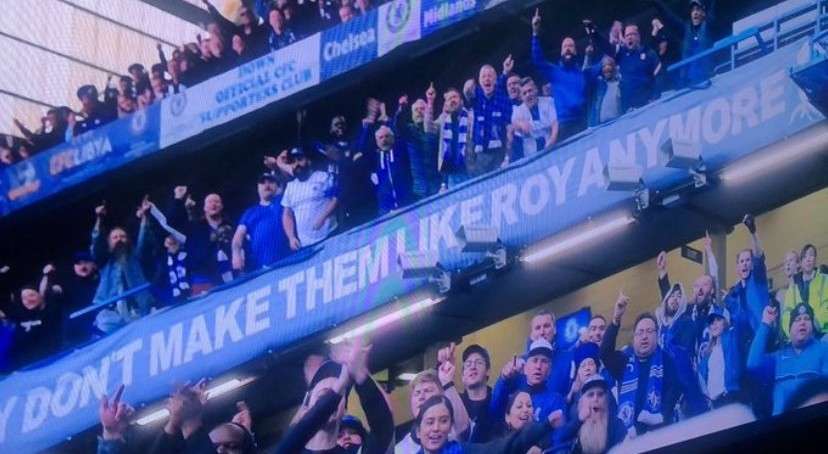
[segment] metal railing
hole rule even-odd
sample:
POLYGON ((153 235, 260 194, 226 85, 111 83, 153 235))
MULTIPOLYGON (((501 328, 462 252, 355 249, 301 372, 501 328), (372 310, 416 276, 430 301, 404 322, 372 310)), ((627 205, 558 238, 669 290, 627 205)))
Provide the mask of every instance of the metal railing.
POLYGON ((828 28, 828 0, 815 0, 811 3, 778 16, 772 20, 716 42, 713 47, 703 52, 680 61, 668 67, 667 71, 674 73, 686 67, 703 59, 711 58, 729 49, 730 55, 728 60, 720 63, 714 68, 714 74, 722 74, 755 60, 805 36, 822 35, 828 28), (815 20, 789 28, 785 26, 800 20, 803 16, 816 13, 815 20), (750 40, 756 40, 756 46, 752 46, 746 49, 738 49, 739 45, 750 40), (772 38, 766 41, 763 35, 767 35, 767 31, 772 31, 772 38))

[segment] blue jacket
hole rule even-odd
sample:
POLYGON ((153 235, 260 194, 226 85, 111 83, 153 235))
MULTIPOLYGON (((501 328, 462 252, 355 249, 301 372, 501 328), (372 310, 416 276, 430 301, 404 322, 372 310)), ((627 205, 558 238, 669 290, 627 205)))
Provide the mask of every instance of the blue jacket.
POLYGON ((724 300, 724 304, 730 315, 732 326, 737 326, 742 351, 748 351, 750 347, 750 342, 761 323, 762 315, 765 306, 769 303, 770 299, 768 288, 767 272, 764 253, 762 256, 753 256, 753 268, 744 285, 738 283, 731 287, 724 300))
POLYGON ((571 64, 553 64, 545 58, 540 41, 537 36, 533 36, 531 43, 531 56, 533 64, 552 85, 556 109, 559 123, 565 123, 572 122, 584 117, 586 109, 586 94, 587 82, 579 64, 575 61, 571 64))
POLYGON ((762 322, 751 345, 747 361, 747 366, 750 372, 762 378, 772 379, 774 384, 773 397, 773 414, 777 415, 786 410, 787 401, 800 385, 814 378, 828 376, 828 344, 813 338, 798 354, 790 344, 785 345, 777 351, 769 353, 765 352, 768 341, 774 334, 773 329, 762 322))
POLYGON ((360 135, 358 148, 365 154, 376 156, 376 165, 374 171, 376 192, 380 215, 405 206, 410 201, 410 180, 408 160, 406 154, 406 143, 402 140, 396 140, 394 146, 388 151, 382 151, 377 148, 373 139, 373 129, 364 126, 360 135))
MULTIPOLYGON (((139 231, 138 238, 133 250, 128 252, 124 261, 119 260, 110 254, 105 236, 97 229, 93 229, 91 236, 91 253, 94 260, 100 267, 100 281, 93 300, 93 304, 100 303, 117 296, 130 289, 148 283, 141 264, 150 263, 152 244, 149 222, 142 222, 139 231), (122 274, 126 282, 119 282, 122 274)), ((152 303, 152 299, 148 292, 140 292, 132 297, 136 302, 139 315, 148 315, 152 303)))
POLYGON ((434 132, 428 132, 423 124, 415 124, 411 119, 411 111, 410 106, 397 111, 394 130, 397 135, 396 139, 403 141, 410 167, 412 192, 416 197, 421 198, 435 194, 439 191, 441 180, 438 171, 438 134, 434 132))
MULTIPOLYGON (((725 389, 728 394, 738 391, 740 388, 740 381, 742 377, 744 360, 739 346, 737 329, 731 327, 721 335, 720 341, 722 346, 725 370, 725 389)), ((709 376, 709 365, 710 354, 699 354, 698 373, 706 395, 709 376)))
MULTIPOLYGON (((664 5, 662 0, 656 0, 656 5, 663 14, 664 18, 674 30, 683 30, 681 59, 686 59, 710 49, 715 44, 711 25, 715 20, 716 0, 709 0, 706 10, 706 19, 698 27, 694 26, 690 20, 684 20, 676 15, 673 11, 664 5)), ((681 86, 695 84, 709 79, 713 74, 713 61, 712 56, 697 61, 682 68, 680 78, 681 86)))

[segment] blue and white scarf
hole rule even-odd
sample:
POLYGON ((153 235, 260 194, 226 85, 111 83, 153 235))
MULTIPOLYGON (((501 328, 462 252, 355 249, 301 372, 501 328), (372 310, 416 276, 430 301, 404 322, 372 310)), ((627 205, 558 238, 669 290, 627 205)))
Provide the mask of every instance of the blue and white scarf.
POLYGON ((189 278, 186 261, 187 255, 187 251, 179 251, 174 254, 168 252, 166 261, 169 281, 169 287, 173 298, 178 298, 184 296, 189 296, 191 288, 189 282, 189 278))
POLYGON ((627 362, 619 388, 619 398, 618 417, 622 420, 629 433, 635 434, 635 423, 639 422, 651 426, 663 423, 662 406, 662 388, 664 372, 663 353, 662 348, 656 348, 650 359, 646 398, 643 403, 643 407, 636 419, 635 414, 635 402, 638 385, 639 369, 640 365, 632 348, 628 346, 623 351, 627 358, 627 362))
POLYGON ((457 135, 458 133, 456 149, 452 149, 452 145, 454 132, 452 126, 454 122, 451 116, 442 124, 442 132, 441 136, 443 143, 443 154, 442 159, 444 163, 449 162, 453 169, 458 170, 464 168, 465 164, 464 160, 466 149, 469 127, 469 112, 465 109, 461 108, 457 113, 458 118, 457 135))

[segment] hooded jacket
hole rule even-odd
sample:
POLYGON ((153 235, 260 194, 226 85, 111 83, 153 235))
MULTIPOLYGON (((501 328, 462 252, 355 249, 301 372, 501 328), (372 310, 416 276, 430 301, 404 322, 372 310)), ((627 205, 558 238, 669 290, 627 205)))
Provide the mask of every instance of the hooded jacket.
POLYGON ((659 324, 659 345, 666 350, 674 352, 676 346, 683 348, 688 355, 694 351, 696 339, 696 329, 689 310, 685 292, 682 284, 676 282, 664 296, 659 307, 653 312, 659 324), (671 316, 667 314, 667 301, 675 291, 681 291, 681 296, 677 312, 671 316))
MULTIPOLYGON (((577 410, 575 410, 575 416, 567 419, 567 423, 555 433, 555 445, 552 452, 556 454, 575 453, 580 454, 582 451, 579 439, 579 431, 583 423, 577 418, 577 410)), ((620 443, 625 439, 627 432, 621 419, 617 417, 618 409, 617 402, 609 389, 605 389, 608 402, 607 415, 608 419, 607 426, 607 443, 604 452, 607 452, 620 443)))

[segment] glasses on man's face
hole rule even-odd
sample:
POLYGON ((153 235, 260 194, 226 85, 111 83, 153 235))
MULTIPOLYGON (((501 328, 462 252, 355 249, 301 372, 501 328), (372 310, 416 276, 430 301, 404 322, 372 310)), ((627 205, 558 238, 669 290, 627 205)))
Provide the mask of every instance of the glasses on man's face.
POLYGON ((653 335, 657 332, 656 331, 655 329, 642 329, 634 331, 634 335, 636 337, 642 337, 646 335, 653 335))
POLYGON ((482 367, 481 368, 485 366, 485 361, 481 360, 468 360, 463 363, 465 368, 470 368, 474 366, 478 367, 482 367))

